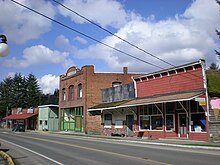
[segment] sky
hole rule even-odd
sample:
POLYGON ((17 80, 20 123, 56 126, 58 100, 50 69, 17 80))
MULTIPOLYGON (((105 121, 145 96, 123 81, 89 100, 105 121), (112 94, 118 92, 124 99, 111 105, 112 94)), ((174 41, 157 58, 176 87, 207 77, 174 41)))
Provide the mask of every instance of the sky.
POLYGON ((45 93, 53 93, 56 88, 59 88, 59 79, 60 75, 65 74, 69 67, 74 66, 80 69, 86 65, 95 65, 95 72, 122 72, 122 68, 126 66, 129 72, 136 73, 149 73, 172 67, 200 60, 205 58, 207 68, 213 62, 220 66, 220 61, 217 57, 214 50, 220 50, 220 41, 215 32, 216 28, 220 30, 220 7, 215 0, 171 0, 167 1, 161 0, 63 0, 57 0, 60 4, 56 3, 52 0, 14 0, 50 18, 50 20, 21 6, 10 0, 0 0, 0 33, 7 36, 10 53, 7 57, 0 57, 0 82, 9 76, 13 76, 16 72, 26 76, 31 73, 37 77, 41 90, 45 93), (63 7, 64 6, 72 10, 112 33, 110 34, 63 7), (112 35, 116 35, 146 51, 141 51, 112 35), (108 47, 104 46, 100 42, 125 53, 125 54, 108 47), (141 61, 126 55, 127 54, 140 59, 141 61), (149 63, 157 66, 156 67, 148 64, 149 63), (150 56, 148 53, 152 54, 154 57, 150 56), (164 60, 165 63, 157 58, 164 60))

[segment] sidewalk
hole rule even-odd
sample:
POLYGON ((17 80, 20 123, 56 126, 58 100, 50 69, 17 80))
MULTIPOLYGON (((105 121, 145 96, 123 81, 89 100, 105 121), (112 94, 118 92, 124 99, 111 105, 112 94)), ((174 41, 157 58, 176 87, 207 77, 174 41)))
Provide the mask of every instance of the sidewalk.
POLYGON ((41 133, 56 134, 67 135, 80 136, 89 137, 112 140, 117 141, 132 143, 147 144, 153 145, 172 146, 177 147, 192 148, 209 149, 216 150, 220 150, 220 141, 216 142, 200 141, 191 140, 175 138, 162 138, 156 139, 148 138, 142 137, 144 138, 132 137, 128 137, 110 136, 94 135, 82 133, 80 133, 69 131, 54 131, 56 132, 50 131, 46 131, 48 132, 42 131, 36 131, 34 132, 41 133))

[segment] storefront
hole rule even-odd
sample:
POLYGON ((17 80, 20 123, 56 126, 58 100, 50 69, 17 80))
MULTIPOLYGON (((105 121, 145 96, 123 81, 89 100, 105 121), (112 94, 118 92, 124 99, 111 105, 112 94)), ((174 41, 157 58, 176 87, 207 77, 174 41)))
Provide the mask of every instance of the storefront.
POLYGON ((97 111, 102 111, 103 127, 103 131, 104 135, 111 135, 115 134, 129 136, 133 136, 151 138, 179 138, 195 140, 208 140, 208 122, 205 96, 202 91, 189 91, 189 92, 170 94, 153 97, 132 100, 125 103, 120 104, 114 107, 107 107, 103 104, 103 108, 101 107, 94 109, 89 109, 90 113, 97 111))
POLYGON ((63 109, 62 107, 61 111, 61 115, 60 122, 62 124, 60 124, 62 132, 63 131, 68 131, 83 132, 83 107, 75 107, 71 108, 67 108, 63 109))
POLYGON ((10 124, 11 122, 11 127, 16 123, 23 123, 25 127, 25 130, 33 130, 37 129, 37 120, 38 114, 35 114, 28 113, 24 114, 13 114, 2 119, 6 120, 11 121, 10 124))

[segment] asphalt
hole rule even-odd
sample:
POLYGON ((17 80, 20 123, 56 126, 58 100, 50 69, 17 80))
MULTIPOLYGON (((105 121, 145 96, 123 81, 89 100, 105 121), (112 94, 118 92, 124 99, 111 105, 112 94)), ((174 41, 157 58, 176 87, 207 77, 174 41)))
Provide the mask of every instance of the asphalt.
MULTIPOLYGON (((129 137, 109 136, 93 135, 81 133, 78 133, 70 131, 30 131, 34 133, 45 134, 53 134, 79 136, 90 137, 104 139, 106 140, 121 141, 129 143, 149 144, 154 145, 169 146, 187 148, 207 149, 210 150, 219 150, 220 152, 220 141, 212 141, 214 142, 208 141, 199 141, 184 139, 173 138, 169 139, 165 138, 167 139, 159 138, 161 139, 145 138, 129 137)), ((4 155, 4 151, 2 155, 0 152, 0 164, 9 164, 7 159, 5 159, 4 155)), ((9 157, 10 160, 10 155, 8 155, 9 157)))
POLYGON ((187 148, 196 148, 205 149, 220 150, 220 141, 200 141, 184 139, 174 138, 161 138, 157 139, 153 138, 148 138, 142 137, 144 138, 130 137, 111 136, 109 136, 93 135, 89 134, 73 132, 71 131, 54 131, 56 132, 50 131, 35 131, 36 133, 40 133, 57 134, 66 135, 81 136, 90 137, 113 140, 122 141, 130 143, 153 144, 152 145, 172 146, 187 148))

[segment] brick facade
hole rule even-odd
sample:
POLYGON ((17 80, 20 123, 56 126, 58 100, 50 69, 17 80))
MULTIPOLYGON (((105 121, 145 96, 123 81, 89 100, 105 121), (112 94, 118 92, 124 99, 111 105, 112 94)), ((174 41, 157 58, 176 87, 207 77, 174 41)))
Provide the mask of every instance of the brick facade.
POLYGON ((122 84, 127 84, 132 82, 131 76, 136 76, 139 74, 130 74, 127 72, 127 68, 123 68, 123 73, 98 73, 94 71, 94 66, 89 65, 87 66, 83 66, 81 70, 76 68, 77 67, 72 67, 68 69, 66 74, 60 76, 60 82, 59 105, 59 110, 63 109, 77 107, 83 107, 83 129, 85 133, 101 133, 101 119, 100 115, 92 116, 87 113, 87 109, 96 105, 100 104, 102 101, 101 89, 112 87, 112 82, 118 82, 122 84), (80 83, 82 86, 82 96, 80 99, 78 96, 78 86, 80 83), (72 99, 70 96, 70 86, 74 87, 73 88, 73 93, 74 97, 72 99), (65 101, 63 98, 63 93, 65 90, 65 101))
MULTIPOLYGON (((186 106, 181 111, 174 108, 173 112, 175 119, 175 131, 166 131, 165 127, 167 122, 163 122, 163 127, 160 131, 148 129, 139 129, 143 136, 157 138, 177 137, 181 138, 185 138, 195 140, 208 140, 209 130, 208 126, 209 126, 207 114, 208 109, 207 104, 207 89, 205 71, 204 61, 202 59, 201 61, 165 70, 139 77, 134 78, 136 85, 136 90, 137 90, 136 94, 137 98, 150 97, 179 93, 183 93, 189 91, 204 91, 203 95, 200 95, 198 100, 204 99, 203 103, 200 105, 199 101, 194 100, 192 101, 196 101, 200 108, 204 109, 198 113, 196 112, 197 115, 203 115, 203 119, 198 120, 198 119, 193 118, 195 115, 192 113, 195 109, 190 106, 186 106), (193 130, 196 126, 195 123, 202 120, 206 121, 205 122, 205 131, 199 131, 193 130), (180 124, 181 121, 180 116, 182 114, 187 115, 185 119, 186 123, 183 128, 180 124), (184 131, 180 130, 184 128, 184 131)), ((163 117, 166 113, 166 109, 160 112, 164 112, 163 117)), ((177 103, 173 102, 173 103, 174 106, 177 103)), ((178 100, 175 101, 178 102, 178 100)))
POLYGON ((143 76, 133 77, 136 91, 136 98, 125 102, 121 102, 101 104, 98 106, 91 108, 90 111, 102 111, 103 128, 103 132, 105 135, 118 134, 125 134, 125 136, 134 136, 152 138, 181 138, 195 140, 208 140, 209 136, 209 126, 208 115, 209 109, 207 105, 208 99, 205 69, 205 62, 201 60, 196 62, 191 63, 149 74, 143 76), (126 117, 133 116, 133 120, 126 117), (123 120, 123 125, 119 124, 123 120), (120 125, 120 130, 117 126, 120 125), (116 127, 116 121, 118 124, 116 127))

